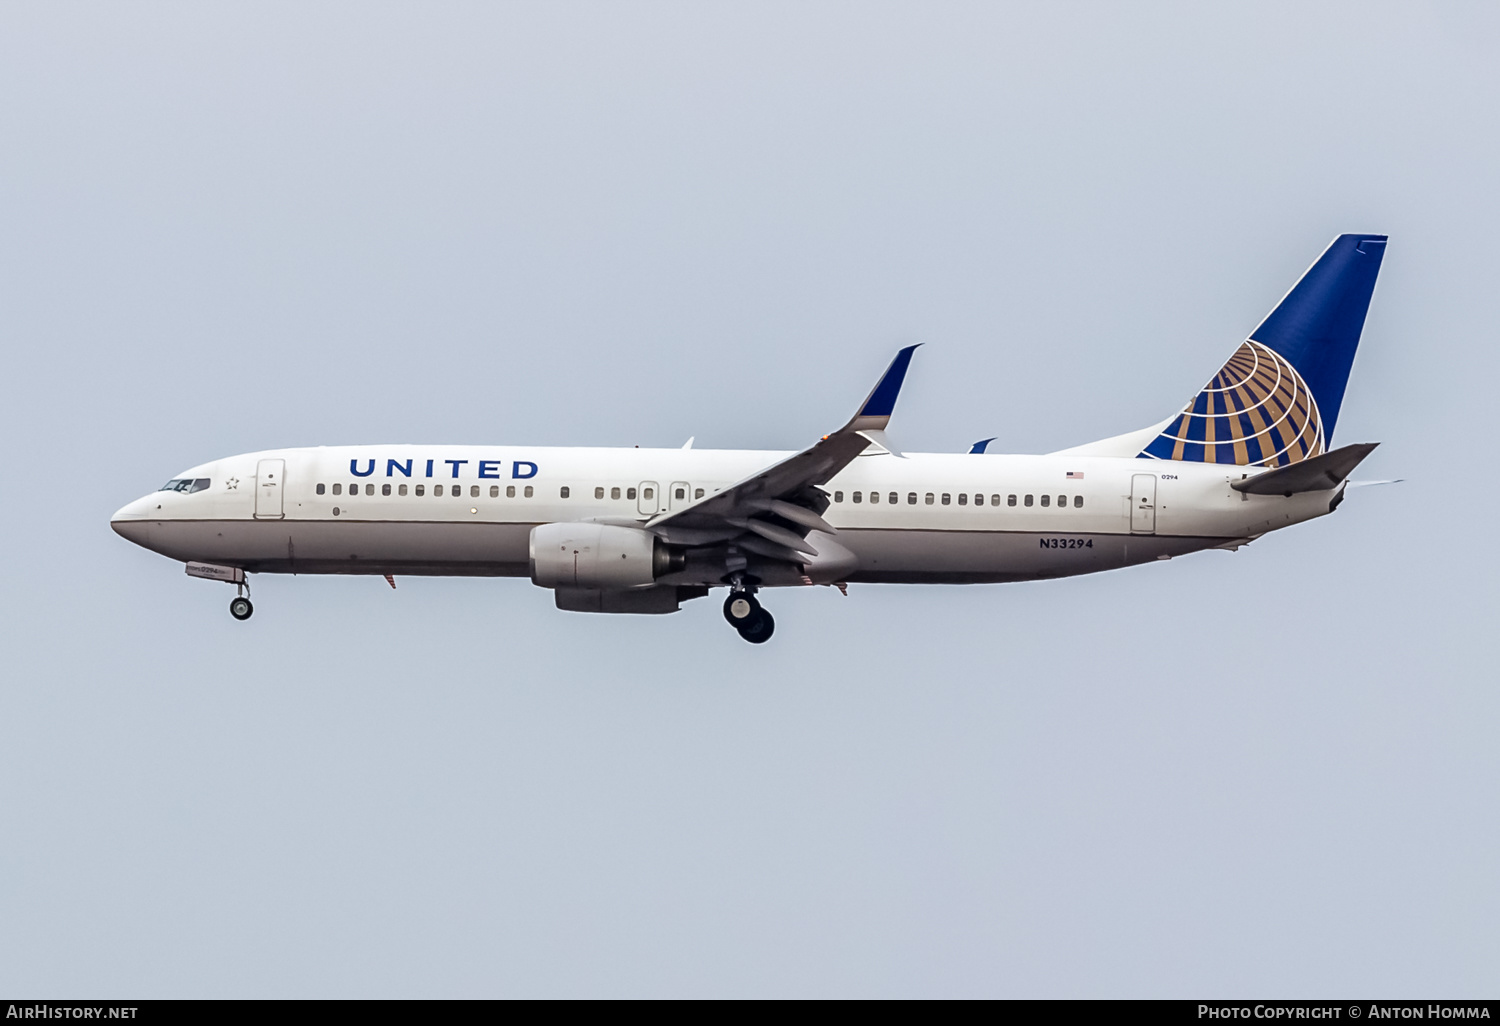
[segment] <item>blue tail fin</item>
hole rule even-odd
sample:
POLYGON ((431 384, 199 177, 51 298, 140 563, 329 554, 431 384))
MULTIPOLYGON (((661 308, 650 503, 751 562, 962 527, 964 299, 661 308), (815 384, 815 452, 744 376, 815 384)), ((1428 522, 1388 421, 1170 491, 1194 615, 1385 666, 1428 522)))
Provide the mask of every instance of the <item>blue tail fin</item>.
POLYGON ((1384 252, 1386 235, 1343 235, 1337 238, 1191 403, 1138 455, 1149 458, 1241 465, 1283 466, 1323 453, 1331 439, 1384 252))

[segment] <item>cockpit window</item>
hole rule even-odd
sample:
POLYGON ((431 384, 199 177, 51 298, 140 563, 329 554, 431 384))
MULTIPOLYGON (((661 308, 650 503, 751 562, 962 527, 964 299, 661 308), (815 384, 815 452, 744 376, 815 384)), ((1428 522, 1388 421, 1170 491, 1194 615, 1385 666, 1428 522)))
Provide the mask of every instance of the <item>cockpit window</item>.
POLYGON ((174 491, 186 493, 192 493, 206 490, 210 487, 211 479, 173 479, 161 487, 159 491, 174 491))

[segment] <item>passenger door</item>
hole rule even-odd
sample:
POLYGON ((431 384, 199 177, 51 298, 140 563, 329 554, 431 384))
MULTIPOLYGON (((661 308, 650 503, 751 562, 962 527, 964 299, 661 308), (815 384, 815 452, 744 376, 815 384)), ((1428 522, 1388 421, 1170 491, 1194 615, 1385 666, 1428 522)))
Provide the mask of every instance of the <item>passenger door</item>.
POLYGON ((638 510, 642 515, 653 516, 660 510, 660 492, 657 482, 651 481, 640 482, 638 494, 638 510))
POLYGON ((1156 491, 1157 477, 1152 474, 1134 474, 1132 478, 1130 509, 1131 534, 1154 534, 1156 525, 1156 491))
POLYGON ((258 519, 278 519, 283 517, 283 482, 285 461, 281 459, 262 459, 257 463, 254 517, 258 519))

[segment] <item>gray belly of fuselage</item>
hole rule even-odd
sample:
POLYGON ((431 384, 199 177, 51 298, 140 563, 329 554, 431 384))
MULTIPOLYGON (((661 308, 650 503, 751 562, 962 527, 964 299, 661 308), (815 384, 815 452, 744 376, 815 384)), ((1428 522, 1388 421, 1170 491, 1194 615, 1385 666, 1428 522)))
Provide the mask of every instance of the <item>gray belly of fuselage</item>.
POLYGON ((1219 546, 1225 539, 1196 537, 1094 533, 971 531, 853 530, 840 532, 839 539, 859 556, 859 569, 846 578, 853 583, 923 583, 934 584, 1001 583, 1057 578, 1111 570, 1219 546))
MULTIPOLYGON (((136 521, 115 526, 130 541, 175 559, 223 564, 255 573, 528 577, 530 523, 282 520, 136 521)), ((853 583, 999 583, 1080 575, 1149 562, 1221 545, 1223 538, 1093 533, 844 529, 837 538, 858 557, 858 569, 845 577, 853 583)), ((694 583, 720 584, 718 577, 694 583)))
POLYGON ((173 559, 237 566, 251 573, 334 574, 387 574, 453 576, 527 576, 529 572, 529 536, 534 524, 391 521, 280 520, 144 521, 115 526, 127 538, 173 559))

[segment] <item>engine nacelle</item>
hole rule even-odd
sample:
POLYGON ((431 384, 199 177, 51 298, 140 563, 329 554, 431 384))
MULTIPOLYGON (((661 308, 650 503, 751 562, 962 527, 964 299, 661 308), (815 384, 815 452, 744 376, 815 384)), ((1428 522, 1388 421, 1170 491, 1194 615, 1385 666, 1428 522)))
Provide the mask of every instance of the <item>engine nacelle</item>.
POLYGON ((532 530, 530 537, 530 572, 533 583, 546 588, 591 589, 613 591, 648 587, 664 574, 681 567, 683 556, 672 551, 654 535, 638 528, 597 523, 573 522, 540 525, 532 530))

